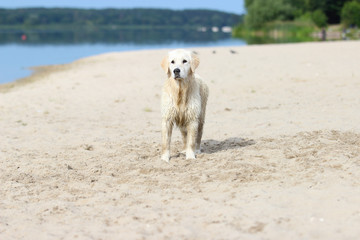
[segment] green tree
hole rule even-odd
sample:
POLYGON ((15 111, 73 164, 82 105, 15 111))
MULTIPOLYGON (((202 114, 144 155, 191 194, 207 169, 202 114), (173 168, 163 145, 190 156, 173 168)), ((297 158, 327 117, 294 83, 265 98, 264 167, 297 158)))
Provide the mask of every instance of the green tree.
POLYGON ((305 10, 311 12, 315 11, 319 9, 324 11, 326 7, 328 1, 329 2, 333 0, 305 0, 304 3, 305 3, 304 6, 305 10))
POLYGON ((311 14, 311 17, 313 21, 315 24, 316 25, 320 28, 325 28, 327 25, 327 19, 328 21, 327 17, 322 10, 319 9, 315 11, 311 14))
POLYGON ((328 18, 328 23, 331 24, 335 24, 340 23, 341 17, 341 9, 343 8, 344 4, 352 0, 326 0, 326 5, 324 9, 322 9, 328 18))
POLYGON ((273 1, 265 0, 253 0, 253 1, 248 8, 248 13, 245 18, 245 22, 248 27, 254 28, 258 28, 262 27, 265 23, 277 20, 285 21, 286 20, 293 20, 295 15, 296 9, 284 0, 271 0, 273 1))
POLYGON ((245 7, 248 8, 251 6, 254 1, 255 0, 245 0, 245 7))
POLYGON ((341 12, 341 20, 346 26, 355 25, 359 27, 360 27, 360 4, 359 2, 354 0, 354 1, 349 2, 344 5, 341 12))

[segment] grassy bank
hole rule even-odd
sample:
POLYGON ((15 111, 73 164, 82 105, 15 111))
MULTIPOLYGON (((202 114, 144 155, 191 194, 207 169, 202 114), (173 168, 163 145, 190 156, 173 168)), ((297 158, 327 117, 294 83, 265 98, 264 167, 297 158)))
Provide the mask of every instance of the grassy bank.
MULTIPOLYGON (((243 24, 239 25, 233 29, 233 37, 245 39, 248 44, 280 43, 295 42, 299 42, 320 41, 322 38, 322 29, 318 28, 315 24, 310 21, 298 21, 284 22, 279 21, 275 22, 267 23, 264 27, 257 29, 252 29, 247 27, 243 24)), ((335 25, 331 25, 326 28, 326 40, 340 40, 344 39, 359 40, 360 38, 360 28, 350 28, 346 29, 340 24, 335 25)))
POLYGON ((301 21, 283 22, 277 21, 268 23, 261 28, 257 29, 248 28, 243 24, 239 25, 233 29, 233 36, 239 38, 245 39, 249 44, 272 43, 299 42, 313 41, 316 40, 312 34, 320 30, 311 22, 305 21, 301 21))

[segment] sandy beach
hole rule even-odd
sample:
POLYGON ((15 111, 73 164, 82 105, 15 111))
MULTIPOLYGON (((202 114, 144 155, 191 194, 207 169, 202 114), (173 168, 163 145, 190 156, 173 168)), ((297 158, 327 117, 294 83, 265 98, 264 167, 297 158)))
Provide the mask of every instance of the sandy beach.
POLYGON ((169 49, 105 54, 82 59, 66 65, 46 68, 21 83, 0 87, 0 239, 328 239, 360 239, 360 41, 344 42, 310 43, 237 47, 193 48, 199 55, 201 63, 197 71, 208 84, 210 92, 202 144, 203 152, 194 160, 187 160, 179 152, 181 148, 181 136, 178 130, 174 130, 170 164, 160 160, 160 103, 161 87, 166 77, 159 64, 169 49))

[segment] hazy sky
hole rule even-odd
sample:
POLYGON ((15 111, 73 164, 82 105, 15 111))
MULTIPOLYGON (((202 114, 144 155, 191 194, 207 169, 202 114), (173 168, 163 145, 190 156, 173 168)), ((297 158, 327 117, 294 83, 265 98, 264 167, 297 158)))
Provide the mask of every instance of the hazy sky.
POLYGON ((64 7, 87 8, 126 8, 145 7, 158 8, 181 9, 192 9, 197 8, 208 9, 212 9, 235 13, 241 14, 244 13, 244 8, 243 4, 244 0, 223 0, 217 1, 195 0, 183 0, 179 1, 163 0, 0 0, 0 8, 11 8, 34 7, 64 7))

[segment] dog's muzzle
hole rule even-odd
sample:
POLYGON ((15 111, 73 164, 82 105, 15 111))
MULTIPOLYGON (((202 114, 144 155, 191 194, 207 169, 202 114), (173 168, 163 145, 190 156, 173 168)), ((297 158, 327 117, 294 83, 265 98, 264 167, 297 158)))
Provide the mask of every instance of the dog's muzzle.
POLYGON ((176 79, 181 78, 180 75, 180 70, 181 69, 177 68, 173 70, 175 78, 176 79))

